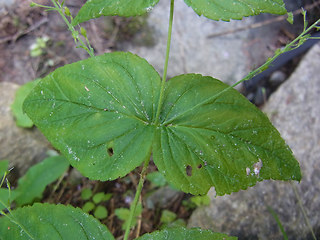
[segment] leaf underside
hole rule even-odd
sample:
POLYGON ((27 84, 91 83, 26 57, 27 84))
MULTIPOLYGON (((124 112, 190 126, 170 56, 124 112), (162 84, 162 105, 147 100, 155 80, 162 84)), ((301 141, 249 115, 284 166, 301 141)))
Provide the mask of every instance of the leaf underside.
POLYGON ((115 15, 124 17, 128 17, 142 15, 150 11, 157 4, 159 0, 90 0, 85 3, 79 11, 77 15, 72 22, 74 26, 82 22, 88 21, 88 20, 100 17, 101 16, 115 16, 115 15))
POLYGON ((107 54, 68 65, 57 70, 42 80, 27 98, 24 104, 25 111, 56 148, 60 150, 75 167, 85 176, 91 179, 110 180, 124 176, 142 163, 152 150, 155 164, 168 181, 180 190, 194 194, 204 194, 214 185, 218 196, 244 189, 264 179, 300 180, 301 176, 299 165, 289 148, 265 115, 233 88, 220 94, 228 86, 217 79, 194 74, 181 75, 173 78, 166 83, 163 106, 161 111, 159 124, 155 125, 155 117, 159 99, 160 85, 160 78, 157 72, 143 59, 133 54, 117 52, 107 54))
POLYGON ((219 233, 215 233, 208 230, 203 230, 199 228, 197 228, 187 229, 182 227, 180 228, 172 228, 154 232, 150 234, 146 234, 136 239, 139 240, 201 240, 205 239, 216 240, 235 240, 238 238, 234 237, 231 237, 225 234, 219 233))
POLYGON ((210 19, 220 21, 218 20, 229 21, 232 19, 239 20, 245 17, 256 15, 261 13, 282 14, 286 14, 286 10, 285 5, 282 0, 184 0, 187 5, 193 8, 193 9, 198 15, 202 15, 210 19))
POLYGON ((13 211, 10 215, 20 226, 19 226, 11 221, 6 217, 0 217, 0 239, 9 239, 22 240, 35 239, 39 240, 56 239, 77 239, 81 240, 98 239, 105 239, 110 240, 114 239, 112 235, 107 228, 91 216, 85 213, 80 209, 69 206, 45 204, 35 204, 30 207, 17 208, 19 209, 13 211))

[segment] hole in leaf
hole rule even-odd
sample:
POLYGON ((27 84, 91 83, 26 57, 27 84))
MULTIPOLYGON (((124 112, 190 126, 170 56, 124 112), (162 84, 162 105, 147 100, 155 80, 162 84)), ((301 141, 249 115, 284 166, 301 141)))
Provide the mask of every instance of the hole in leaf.
POLYGON ((192 176, 192 168, 189 164, 188 166, 187 164, 186 171, 187 176, 192 176))
POLYGON ((107 152, 110 157, 113 156, 114 152, 112 147, 109 147, 107 150, 107 152))
POLYGON ((202 164, 199 164, 198 167, 198 169, 201 169, 202 168, 202 164))

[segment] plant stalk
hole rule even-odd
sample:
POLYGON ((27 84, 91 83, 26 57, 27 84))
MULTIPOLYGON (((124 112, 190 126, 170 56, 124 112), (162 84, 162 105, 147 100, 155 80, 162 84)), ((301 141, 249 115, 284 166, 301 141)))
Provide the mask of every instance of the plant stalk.
POLYGON ((124 240, 126 240, 128 239, 131 228, 131 224, 133 219, 136 208, 140 198, 142 189, 147 171, 148 166, 150 161, 151 153, 151 151, 144 163, 144 165, 142 171, 140 175, 140 179, 138 184, 136 192, 135 197, 130 207, 130 214, 127 226, 125 231, 124 240))
POLYGON ((172 28, 173 22, 174 4, 174 0, 171 0, 170 9, 169 23, 167 40, 166 53, 166 57, 165 59, 164 70, 161 85, 160 93, 157 111, 155 120, 155 124, 156 126, 159 122, 159 119, 160 113, 162 106, 163 102, 164 88, 167 76, 167 72, 169 57, 171 42, 172 28))

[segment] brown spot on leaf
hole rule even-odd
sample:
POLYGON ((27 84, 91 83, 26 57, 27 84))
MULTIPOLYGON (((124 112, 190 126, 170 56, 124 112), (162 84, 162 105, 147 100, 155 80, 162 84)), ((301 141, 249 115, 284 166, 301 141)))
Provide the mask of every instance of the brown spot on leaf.
POLYGON ((108 154, 110 157, 113 156, 114 152, 112 147, 111 147, 107 149, 108 154))
POLYGON ((188 176, 192 176, 192 167, 189 165, 187 165, 186 169, 186 173, 188 176))

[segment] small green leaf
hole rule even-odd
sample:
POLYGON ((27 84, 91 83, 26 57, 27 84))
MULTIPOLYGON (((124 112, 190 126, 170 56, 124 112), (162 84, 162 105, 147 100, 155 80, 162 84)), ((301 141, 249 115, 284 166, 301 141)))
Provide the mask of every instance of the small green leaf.
POLYGON ((130 53, 114 52, 77 62, 58 69, 50 74, 39 83, 25 101, 23 108, 52 144, 63 153, 73 166, 77 168, 83 175, 93 180, 110 180, 122 177, 140 165, 149 154, 151 149, 155 126, 150 124, 155 117, 157 103, 159 98, 160 78, 154 68, 143 59, 130 53))
POLYGON ((91 239, 104 240, 113 240, 114 238, 107 228, 97 220, 85 213, 80 209, 69 206, 45 204, 35 204, 32 206, 15 209, 10 216, 14 219, 15 223, 11 221, 6 217, 0 217, 0 235, 2 239, 27 240, 36 239, 36 240, 59 239, 79 239, 87 240, 91 239))
POLYGON ((50 157, 35 165, 31 167, 23 177, 18 180, 18 186, 15 191, 19 193, 19 195, 15 201, 19 206, 32 203, 35 198, 41 198, 42 194, 45 189, 47 185, 51 183, 57 179, 66 171, 69 166, 68 161, 64 157, 60 156, 50 157))
POLYGON ((293 24, 294 20, 294 17, 292 12, 288 12, 287 15, 288 13, 287 21, 291 24, 293 24))
POLYGON ((219 233, 215 233, 208 230, 204 230, 197 228, 188 229, 182 227, 178 228, 172 228, 154 232, 150 234, 146 234, 136 239, 139 240, 235 240, 238 238, 234 237, 231 237, 225 234, 219 233))
POLYGON ((96 193, 93 197, 93 199, 92 199, 95 204, 97 204, 104 200, 105 194, 102 192, 98 192, 100 193, 96 193))
POLYGON ((86 202, 83 206, 83 208, 82 206, 83 211, 88 213, 92 211, 95 207, 95 204, 92 202, 86 202))
POLYGON ((156 172, 149 173, 146 178, 151 182, 154 187, 161 187, 166 185, 167 183, 166 179, 164 177, 160 172, 156 171, 156 172))
POLYGON ((83 200, 87 200, 91 198, 92 194, 92 190, 90 189, 87 188, 83 189, 81 193, 81 197, 83 200))
POLYGON ((202 206, 206 206, 210 204, 210 197, 208 195, 204 195, 202 196, 192 196, 190 199, 190 201, 196 205, 198 207, 202 206))
POLYGON ((16 191, 12 190, 9 193, 9 190, 4 188, 0 188, 0 211, 8 207, 10 207, 11 203, 12 202, 16 199, 19 194, 16 191))
POLYGON ((16 118, 16 122, 17 126, 22 127, 29 128, 33 126, 33 123, 31 119, 23 112, 22 108, 24 100, 31 91, 37 84, 40 80, 41 79, 37 79, 35 80, 27 83, 21 86, 16 92, 15 100, 11 106, 11 109, 14 116, 16 118))
MULTIPOLYGON (((130 214, 130 210, 126 208, 119 208, 115 210, 115 215, 121 220, 125 222, 122 225, 122 229, 125 230, 128 224, 128 222, 130 214)), ((131 227, 135 226, 137 222, 137 217, 141 214, 142 210, 142 205, 140 204, 138 204, 135 211, 134 216, 134 217, 131 223, 131 227)))
POLYGON ((119 16, 128 17, 142 15, 152 10, 153 7, 157 4, 159 0, 101 0, 92 0, 86 2, 80 10, 76 17, 72 22, 74 26, 82 22, 87 21, 91 19, 100 17, 101 16, 113 16, 117 15, 119 16))
POLYGON ((103 201, 107 201, 111 199, 113 194, 112 193, 108 193, 104 195, 103 201))
POLYGON ((1 160, 0 163, 0 180, 1 180, 3 176, 4 176, 8 169, 9 163, 9 161, 7 160, 1 160))
POLYGON ((213 20, 217 20, 230 21, 231 19, 235 19, 239 20, 245 17, 250 16, 257 15, 261 13, 282 14, 286 14, 285 4, 284 6, 283 0, 184 0, 187 5, 193 8, 193 9, 198 15, 202 15, 208 18, 213 20))
POLYGON ((177 216, 174 212, 167 210, 163 210, 161 215, 160 222, 166 224, 166 223, 170 223, 174 221, 177 217, 177 216))
POLYGON ((107 209, 103 206, 99 206, 101 205, 97 206, 97 207, 94 212, 94 216, 98 219, 103 219, 107 218, 108 214, 108 213, 107 209))

